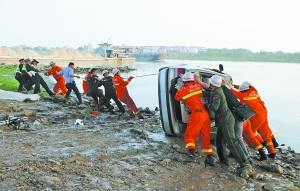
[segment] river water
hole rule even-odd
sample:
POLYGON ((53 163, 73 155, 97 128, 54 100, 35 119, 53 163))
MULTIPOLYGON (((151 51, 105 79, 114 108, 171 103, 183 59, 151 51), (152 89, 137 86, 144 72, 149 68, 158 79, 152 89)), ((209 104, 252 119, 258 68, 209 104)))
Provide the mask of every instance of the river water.
MULTIPOLYGON (((290 146, 298 152, 300 152, 300 88, 299 81, 300 64, 288 63, 245 62, 211 61, 197 61, 175 60, 167 60, 163 62, 135 62, 132 66, 138 70, 121 74, 122 77, 126 78, 130 76, 140 76, 150 74, 157 74, 159 69, 160 68, 173 65, 185 64, 207 68, 216 68, 217 70, 219 64, 223 64, 224 68, 224 72, 230 74, 233 78, 234 83, 239 84, 246 80, 251 82, 259 92, 268 109, 269 124, 275 135, 279 143, 284 143, 290 146)), ((153 76, 138 77, 133 79, 131 83, 127 86, 130 94, 138 107, 148 107, 152 109, 159 106, 158 101, 158 88, 157 75, 151 75, 153 76)), ((81 84, 83 80, 78 80, 77 83, 82 92, 81 84)))

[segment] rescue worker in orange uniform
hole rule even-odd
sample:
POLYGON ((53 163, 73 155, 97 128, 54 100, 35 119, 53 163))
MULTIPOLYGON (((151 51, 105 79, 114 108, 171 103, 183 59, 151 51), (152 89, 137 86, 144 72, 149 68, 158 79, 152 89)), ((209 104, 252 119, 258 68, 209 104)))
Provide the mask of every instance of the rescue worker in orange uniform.
POLYGON ((54 86, 53 91, 57 94, 61 95, 65 95, 67 93, 67 89, 65 84, 65 80, 63 76, 62 75, 58 75, 55 73, 62 71, 62 68, 56 65, 57 64, 53 61, 49 61, 51 62, 49 63, 51 68, 48 71, 44 73, 46 77, 52 75, 57 82, 56 83, 54 86))
POLYGON ((124 81, 122 77, 121 78, 119 69, 116 68, 112 70, 112 72, 114 76, 112 79, 112 81, 116 90, 116 95, 119 100, 127 105, 129 114, 133 116, 135 115, 140 119, 144 119, 143 115, 142 114, 138 109, 129 94, 126 86, 128 85, 133 78, 132 76, 127 79, 127 81, 124 81))
POLYGON ((243 131, 242 135, 244 139, 250 146, 258 151, 260 156, 259 161, 267 160, 267 157, 264 151, 263 150, 263 146, 260 141, 256 138, 252 130, 251 125, 251 124, 250 120, 246 120, 243 124, 243 131))
POLYGON ((87 79, 90 75, 91 77, 91 69, 89 69, 88 73, 86 75, 83 80, 82 85, 84 93, 85 94, 89 93, 88 92, 88 88, 90 88, 88 86, 87 79))
MULTIPOLYGON (((269 128, 271 132, 271 136, 273 144, 275 148, 279 146, 278 142, 277 142, 273 133, 270 127, 269 128)), ((258 92, 252 84, 253 83, 251 83, 247 81, 246 81, 241 84, 245 84, 249 86, 251 91, 252 88, 253 89, 258 92)), ((261 104, 265 106, 265 105, 260 96, 259 95, 258 100, 261 104)), ((262 141, 264 140, 258 135, 260 134, 256 133, 255 132, 255 136, 257 136, 257 140, 258 139, 262 141)), ((266 110, 267 112, 267 107, 266 110)))
POLYGON ((196 81, 194 75, 190 72, 186 72, 183 76, 183 82, 185 83, 183 87, 176 92, 174 99, 178 101, 182 100, 187 108, 190 110, 190 117, 184 137, 186 145, 186 149, 188 152, 188 157, 184 162, 192 162, 195 156, 196 142, 198 135, 200 139, 200 144, 203 154, 207 156, 205 162, 207 164, 214 166, 215 164, 214 160, 212 156, 213 152, 210 143, 210 117, 203 104, 200 100, 203 97, 202 92, 202 87, 200 83, 196 81))
POLYGON ((251 125, 252 129, 253 132, 257 132, 259 130, 262 137, 267 143, 267 148, 269 153, 269 157, 271 158, 275 158, 276 154, 272 140, 271 136, 271 132, 268 124, 267 113, 265 106, 259 101, 258 96, 259 98, 258 92, 254 89, 250 89, 250 88, 247 84, 243 84, 239 87, 239 91, 236 90, 232 88, 231 91, 232 91, 234 95, 238 97, 242 103, 248 104, 256 113, 253 117, 250 118, 251 125))

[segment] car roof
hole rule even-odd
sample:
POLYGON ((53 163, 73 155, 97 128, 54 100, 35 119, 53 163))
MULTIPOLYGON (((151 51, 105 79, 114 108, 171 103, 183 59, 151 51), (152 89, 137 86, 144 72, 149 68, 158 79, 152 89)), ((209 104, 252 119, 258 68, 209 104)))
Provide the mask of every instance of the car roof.
POLYGON ((188 71, 193 72, 197 72, 208 75, 212 76, 213 75, 217 75, 231 77, 229 74, 225 73, 222 72, 222 73, 218 70, 208 69, 210 68, 204 68, 192 66, 185 64, 181 64, 183 65, 171 66, 168 68, 184 68, 188 71))

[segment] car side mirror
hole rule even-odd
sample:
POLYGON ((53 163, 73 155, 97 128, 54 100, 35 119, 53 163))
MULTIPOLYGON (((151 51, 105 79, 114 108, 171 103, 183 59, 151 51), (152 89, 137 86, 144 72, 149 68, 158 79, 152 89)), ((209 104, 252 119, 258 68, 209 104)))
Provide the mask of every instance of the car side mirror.
POLYGON ((221 71, 221 73, 224 69, 223 65, 221 64, 219 64, 219 71, 221 71))

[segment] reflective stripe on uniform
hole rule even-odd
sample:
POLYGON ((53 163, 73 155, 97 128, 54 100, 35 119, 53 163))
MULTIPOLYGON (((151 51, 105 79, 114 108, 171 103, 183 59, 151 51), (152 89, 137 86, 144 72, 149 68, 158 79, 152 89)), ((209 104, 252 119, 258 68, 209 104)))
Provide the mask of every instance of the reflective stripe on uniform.
POLYGON ((202 90, 198 90, 200 91, 193 92, 182 97, 182 99, 186 99, 190 97, 195 95, 203 93, 202 92, 202 90))
POLYGON ((268 142, 267 145, 273 145, 273 142, 268 142))
POLYGON ((130 81, 128 79, 126 82, 130 83, 130 81))
POLYGON ((258 135, 257 131, 254 135, 254 137, 257 136, 258 136, 258 135))
POLYGON ((272 132, 270 136, 274 136, 274 134, 272 132))
POLYGON ((208 153, 212 152, 212 149, 204 149, 203 148, 202 153, 208 153))
POLYGON ((116 86, 121 84, 116 84, 118 83, 114 84, 116 86))
POLYGON ((187 145, 186 143, 186 148, 191 147, 195 147, 195 144, 193 143, 188 143, 187 145))
POLYGON ((264 147, 261 145, 258 146, 254 148, 257 150, 258 150, 264 147))
POLYGON ((83 79, 83 81, 88 81, 85 79, 83 79))
POLYGON ((141 112, 139 111, 138 111, 133 114, 137 114, 141 112))
POLYGON ((249 96, 251 97, 246 97, 242 99, 244 100, 257 100, 257 96, 249 96))

